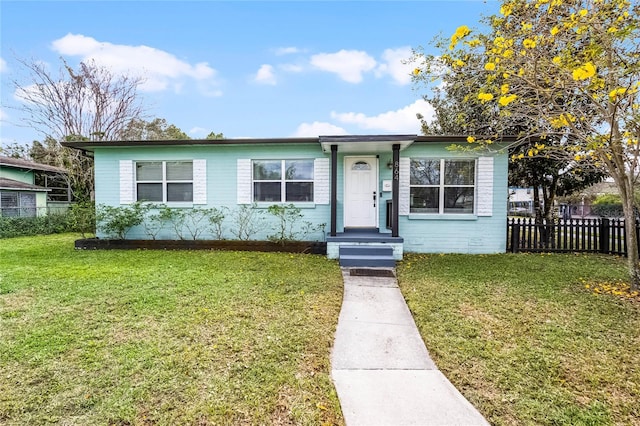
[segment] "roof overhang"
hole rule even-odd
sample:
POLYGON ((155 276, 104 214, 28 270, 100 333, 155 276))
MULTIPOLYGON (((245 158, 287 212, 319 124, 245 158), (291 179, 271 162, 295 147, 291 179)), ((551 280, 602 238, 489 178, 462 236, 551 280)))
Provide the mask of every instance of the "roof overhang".
POLYGON ((327 153, 331 151, 331 146, 337 146, 338 152, 345 153, 354 153, 354 154, 391 152, 394 145, 399 145, 401 150, 405 149, 413 143, 416 139, 417 135, 351 135, 347 136, 320 136, 319 139, 323 152, 327 153))
POLYGON ((62 173, 66 174, 67 172, 65 169, 57 167, 34 162, 27 160, 14 158, 10 157, 0 156, 0 166, 13 168, 25 170, 30 170, 43 171, 57 173, 62 173))
POLYGON ((225 139, 198 139, 176 140, 137 140, 96 142, 92 141, 62 142, 62 146, 78 149, 87 152, 91 152, 101 148, 128 147, 146 147, 151 146, 156 147, 169 146, 173 147, 178 146, 220 146, 237 145, 241 146, 254 145, 302 144, 318 144, 318 137, 301 137, 299 138, 247 138, 225 139))
POLYGON ((51 189, 11 179, 5 178, 0 177, 0 190, 24 191, 45 192, 51 191, 51 189))

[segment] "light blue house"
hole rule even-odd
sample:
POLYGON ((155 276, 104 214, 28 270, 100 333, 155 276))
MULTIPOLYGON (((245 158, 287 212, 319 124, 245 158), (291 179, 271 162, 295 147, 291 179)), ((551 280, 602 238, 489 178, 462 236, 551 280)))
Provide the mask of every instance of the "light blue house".
MULTIPOLYGON (((367 135, 361 136, 324 136, 310 138, 87 142, 69 142, 64 145, 85 151, 95 159, 95 197, 97 205, 121 206, 146 200, 177 208, 226 207, 232 210, 244 205, 263 210, 274 204, 292 204, 301 209, 305 221, 316 225, 326 224, 325 232, 311 238, 327 240, 327 256, 340 259, 343 265, 385 264, 385 259, 401 259, 404 252, 439 253, 496 253, 505 251, 506 239, 508 161, 506 152, 482 152, 450 149, 455 144, 467 144, 465 136, 367 135)), ((148 239, 141 227, 128 233, 128 239, 148 239)), ((252 239, 266 239, 270 226, 265 226, 252 239)), ((175 238, 167 228, 157 238, 175 238)))

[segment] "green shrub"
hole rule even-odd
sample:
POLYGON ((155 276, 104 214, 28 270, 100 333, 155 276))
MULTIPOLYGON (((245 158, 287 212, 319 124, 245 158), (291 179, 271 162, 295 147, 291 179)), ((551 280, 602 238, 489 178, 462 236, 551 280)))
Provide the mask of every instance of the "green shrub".
POLYGON ((53 213, 45 216, 33 217, 0 217, 0 238, 8 238, 22 236, 43 235, 59 233, 70 232, 74 230, 68 215, 70 214, 66 213, 53 213))
POLYGON ((621 199, 618 194, 605 194, 597 197, 594 201, 591 206, 591 210, 593 214, 604 217, 623 217, 623 209, 621 199))
POLYGON ((283 244, 288 241, 292 241, 305 239, 312 233, 320 231, 324 233, 325 224, 321 224, 316 226, 312 223, 307 221, 302 221, 304 216, 301 212, 301 209, 292 204, 286 205, 271 205, 268 209, 268 213, 276 217, 277 221, 275 228, 276 233, 268 235, 267 238, 271 241, 283 244))
POLYGON ((95 205, 91 202, 81 202, 72 205, 67 214, 70 227, 70 230, 81 233, 82 238, 86 238, 88 234, 95 234, 96 220, 95 205))
POLYGON ((128 206, 122 207, 116 207, 104 205, 99 205, 96 211, 96 227, 102 231, 110 237, 118 239, 125 239, 128 231, 133 227, 139 225, 143 222, 146 213, 151 207, 151 205, 143 205, 139 201, 128 206))

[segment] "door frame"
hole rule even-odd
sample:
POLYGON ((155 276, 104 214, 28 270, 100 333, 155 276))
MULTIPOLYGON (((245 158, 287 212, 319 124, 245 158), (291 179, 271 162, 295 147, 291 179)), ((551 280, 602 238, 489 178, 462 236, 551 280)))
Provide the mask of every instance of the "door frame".
MULTIPOLYGON (((379 228, 380 199, 379 166, 379 159, 377 155, 345 155, 343 158, 343 207, 344 205, 343 214, 343 227, 348 229, 347 220, 347 198, 348 196, 347 187, 350 176, 348 168, 347 160, 360 159, 373 160, 372 163, 375 168, 374 184, 377 200, 374 214, 375 220, 373 227, 379 228)), ((354 229, 358 227, 350 226, 354 229)), ((366 228, 366 226, 362 226, 362 228, 366 228)))

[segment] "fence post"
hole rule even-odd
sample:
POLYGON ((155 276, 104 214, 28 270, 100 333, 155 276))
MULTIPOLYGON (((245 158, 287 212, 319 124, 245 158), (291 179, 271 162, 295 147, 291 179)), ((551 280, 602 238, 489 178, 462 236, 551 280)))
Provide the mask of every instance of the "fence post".
POLYGON ((519 250, 520 238, 520 228, 519 219, 516 223, 515 219, 511 224, 512 225, 511 234, 511 252, 516 254, 519 250))
POLYGON ((599 253, 609 253, 610 249, 609 245, 610 235, 610 222, 608 218, 603 218, 600 223, 599 236, 599 253))

